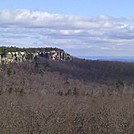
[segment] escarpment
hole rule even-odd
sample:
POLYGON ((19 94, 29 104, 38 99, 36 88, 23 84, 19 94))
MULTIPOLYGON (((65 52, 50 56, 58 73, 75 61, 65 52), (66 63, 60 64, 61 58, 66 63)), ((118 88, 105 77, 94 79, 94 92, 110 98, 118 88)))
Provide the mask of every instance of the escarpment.
POLYGON ((22 62, 28 60, 33 60, 37 58, 44 58, 50 60, 63 61, 72 60, 72 56, 64 51, 64 50, 56 48, 24 48, 8 47, 0 47, 0 64, 2 64, 17 63, 22 62))

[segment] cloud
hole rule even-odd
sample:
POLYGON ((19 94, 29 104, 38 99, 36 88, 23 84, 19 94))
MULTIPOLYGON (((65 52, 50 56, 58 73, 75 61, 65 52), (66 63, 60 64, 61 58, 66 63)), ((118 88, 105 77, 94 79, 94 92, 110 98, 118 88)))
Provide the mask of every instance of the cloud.
POLYGON ((44 47, 48 46, 53 47, 59 47, 64 49, 70 52, 74 55, 78 54, 79 55, 113 55, 133 55, 134 43, 134 17, 115 17, 103 15, 92 17, 89 16, 87 17, 68 15, 57 14, 53 14, 46 12, 34 11, 23 9, 18 9, 14 10, 0 10, 0 39, 1 45, 15 45, 19 47, 44 47))

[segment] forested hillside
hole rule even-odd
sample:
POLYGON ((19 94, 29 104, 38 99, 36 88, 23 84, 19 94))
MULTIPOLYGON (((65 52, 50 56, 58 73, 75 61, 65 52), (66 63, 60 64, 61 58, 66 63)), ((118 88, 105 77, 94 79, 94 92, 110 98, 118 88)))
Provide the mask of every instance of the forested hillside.
POLYGON ((75 58, 70 61, 52 61, 42 58, 41 58, 31 61, 33 62, 25 61, 21 63, 4 64, 0 65, 0 133, 7 133, 30 134, 28 133, 37 134, 84 134, 121 133, 122 134, 130 133, 134 133, 134 120, 133 116, 134 106, 134 64, 132 63, 115 62, 101 61, 96 61, 82 60, 75 58))

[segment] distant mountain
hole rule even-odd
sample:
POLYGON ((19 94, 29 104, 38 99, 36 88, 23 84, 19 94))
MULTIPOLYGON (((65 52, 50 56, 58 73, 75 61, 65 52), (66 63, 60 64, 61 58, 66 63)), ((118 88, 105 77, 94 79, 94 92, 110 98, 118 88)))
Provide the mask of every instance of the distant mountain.
POLYGON ((94 60, 107 61, 114 61, 127 62, 134 62, 134 56, 129 57, 131 56, 79 56, 80 59, 85 59, 94 60))

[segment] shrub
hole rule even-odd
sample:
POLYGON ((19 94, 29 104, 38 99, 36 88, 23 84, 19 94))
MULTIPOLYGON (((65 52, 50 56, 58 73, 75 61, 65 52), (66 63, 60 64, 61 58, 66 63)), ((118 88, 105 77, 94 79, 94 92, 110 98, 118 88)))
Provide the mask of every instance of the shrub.
POLYGON ((8 92, 10 95, 13 91, 13 88, 11 86, 8 90, 8 92))
POLYGON ((0 95, 4 94, 3 93, 3 89, 1 87, 0 89, 0 95))
POLYGON ((72 93, 71 89, 67 89, 69 90, 64 94, 67 95, 72 95, 72 93))
POLYGON ((57 91, 58 95, 63 96, 64 95, 62 91, 58 91, 58 93, 57 91))
POLYGON ((10 76, 11 76, 13 72, 11 68, 7 68, 7 75, 10 76))
POLYGON ((78 96, 80 93, 78 88, 77 90, 76 86, 73 90, 73 94, 74 96, 78 96))

